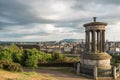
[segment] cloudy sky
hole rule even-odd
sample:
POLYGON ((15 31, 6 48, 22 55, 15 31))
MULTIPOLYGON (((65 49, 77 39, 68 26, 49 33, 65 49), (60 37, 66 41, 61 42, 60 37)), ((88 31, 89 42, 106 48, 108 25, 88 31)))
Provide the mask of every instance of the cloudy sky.
POLYGON ((83 39, 84 39, 85 36, 83 24, 87 23, 92 21, 92 17, 96 16, 97 18, 98 16, 97 21, 101 21, 109 23, 106 29, 106 39, 113 41, 113 40, 120 41, 120 0, 0 0, 0 41, 40 41, 59 40, 68 38, 83 39))

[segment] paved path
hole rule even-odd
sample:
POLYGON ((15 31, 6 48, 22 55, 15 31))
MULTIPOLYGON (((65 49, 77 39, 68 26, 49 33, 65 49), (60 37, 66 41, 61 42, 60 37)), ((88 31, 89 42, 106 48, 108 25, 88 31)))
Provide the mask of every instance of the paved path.
MULTIPOLYGON (((45 75, 49 75, 56 78, 58 80, 94 80, 92 79, 86 78, 81 76, 77 76, 76 74, 64 72, 64 71, 57 70, 53 70, 49 68, 45 67, 47 68, 43 68, 35 69, 35 72, 40 73, 44 75, 45 73, 45 75)), ((24 69, 27 71, 32 71, 29 69, 24 69)), ((67 72, 67 68, 65 68, 62 70, 66 69, 67 72)))

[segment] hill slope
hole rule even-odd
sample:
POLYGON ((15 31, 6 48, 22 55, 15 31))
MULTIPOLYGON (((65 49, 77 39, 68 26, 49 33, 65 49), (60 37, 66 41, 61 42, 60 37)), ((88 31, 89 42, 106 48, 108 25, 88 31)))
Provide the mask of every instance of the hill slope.
POLYGON ((1 70, 0 71, 0 80, 58 80, 54 78, 49 75, 44 75, 39 73, 33 72, 22 72, 20 73, 16 72, 12 72, 1 70))

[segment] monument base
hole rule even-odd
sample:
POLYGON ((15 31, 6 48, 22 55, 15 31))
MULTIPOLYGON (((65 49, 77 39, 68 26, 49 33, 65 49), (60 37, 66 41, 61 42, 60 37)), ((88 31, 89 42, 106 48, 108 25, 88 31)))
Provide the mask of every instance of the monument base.
POLYGON ((111 69, 110 61, 111 57, 110 55, 104 52, 102 53, 96 53, 86 52, 82 54, 81 57, 81 65, 86 66, 84 67, 92 68, 96 66, 97 67, 103 69, 111 69))

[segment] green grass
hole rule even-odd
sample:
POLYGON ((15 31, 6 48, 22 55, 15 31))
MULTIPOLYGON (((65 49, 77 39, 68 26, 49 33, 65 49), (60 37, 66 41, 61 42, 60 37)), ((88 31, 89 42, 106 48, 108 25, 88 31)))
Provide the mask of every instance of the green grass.
POLYGON ((0 70, 0 80, 57 80, 51 76, 46 74, 47 75, 43 75, 43 74, 32 71, 33 72, 11 72, 3 70, 0 70))

